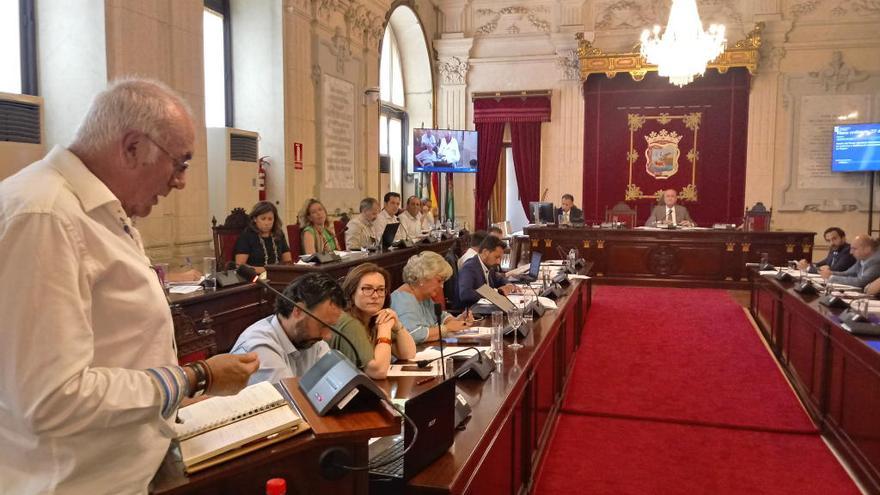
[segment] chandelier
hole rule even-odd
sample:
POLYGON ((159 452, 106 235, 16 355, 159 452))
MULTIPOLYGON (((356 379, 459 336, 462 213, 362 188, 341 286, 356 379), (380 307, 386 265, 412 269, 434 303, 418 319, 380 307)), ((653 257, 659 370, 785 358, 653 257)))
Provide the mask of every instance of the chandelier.
POLYGON ((712 24, 705 32, 697 9, 696 0, 673 0, 666 28, 661 37, 659 25, 655 25, 652 32, 646 29, 641 33, 641 53, 648 63, 658 66, 659 76, 668 77, 671 83, 681 87, 693 81, 694 77, 705 72, 707 64, 724 52, 726 44, 724 24, 712 24))

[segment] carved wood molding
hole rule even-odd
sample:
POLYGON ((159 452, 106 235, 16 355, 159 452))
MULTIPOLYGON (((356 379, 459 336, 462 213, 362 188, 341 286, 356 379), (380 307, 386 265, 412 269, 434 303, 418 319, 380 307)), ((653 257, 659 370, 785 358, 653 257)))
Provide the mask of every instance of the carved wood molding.
MULTIPOLYGON (((628 73, 636 81, 641 81, 648 72, 657 71, 657 66, 647 63, 640 53, 638 44, 630 53, 606 53, 583 38, 583 33, 579 33, 575 36, 578 41, 578 57, 580 65, 580 77, 583 82, 592 74, 604 74, 611 79, 619 73, 628 73)), ((756 73, 760 57, 759 50, 762 44, 762 38, 761 34, 764 28, 764 22, 758 22, 744 40, 737 41, 733 46, 728 48, 713 61, 708 64, 708 68, 715 69, 722 73, 734 67, 746 67, 752 75, 756 73)))

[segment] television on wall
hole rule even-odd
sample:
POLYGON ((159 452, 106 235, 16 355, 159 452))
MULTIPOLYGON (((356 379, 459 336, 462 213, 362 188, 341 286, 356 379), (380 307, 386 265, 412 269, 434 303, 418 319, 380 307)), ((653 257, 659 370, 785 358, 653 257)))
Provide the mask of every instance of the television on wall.
POLYGON ((855 172, 876 171, 880 170, 880 123, 868 123, 864 124, 851 124, 834 126, 832 141, 832 171, 839 172, 855 172))
POLYGON ((478 168, 477 154, 478 140, 476 131, 461 130, 421 129, 413 129, 413 172, 420 172, 476 173, 478 168))

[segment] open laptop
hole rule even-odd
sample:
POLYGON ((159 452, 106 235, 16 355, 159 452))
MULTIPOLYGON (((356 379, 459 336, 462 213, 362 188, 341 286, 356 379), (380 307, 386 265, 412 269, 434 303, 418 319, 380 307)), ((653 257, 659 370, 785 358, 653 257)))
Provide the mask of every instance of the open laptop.
POLYGON ((531 259, 528 273, 513 277, 509 277, 511 281, 520 282, 530 282, 537 281, 540 273, 542 254, 539 250, 531 253, 531 259))
MULTIPOLYGON (((473 315, 488 316, 498 308, 506 314, 504 315, 509 315, 511 311, 517 307, 508 297, 502 294, 496 289, 489 287, 487 283, 475 290, 481 297, 489 301, 490 305, 477 303, 470 307, 473 315)), ((530 333, 530 327, 524 324, 519 327, 517 334, 524 338, 530 333)), ((513 331, 513 327, 507 324, 503 330, 504 335, 508 335, 513 331)))
POLYGON ((400 224, 396 222, 394 223, 388 223, 385 227, 381 237, 381 245, 383 250, 390 248, 394 241, 398 230, 400 226, 400 224))
MULTIPOLYGON (((405 414, 418 426, 418 434, 415 444, 402 458, 392 463, 370 469, 371 486, 379 486, 390 481, 407 481, 449 450, 453 443, 455 430, 455 407, 456 395, 455 378, 450 378, 418 395, 407 400, 404 406, 405 414)), ((398 457, 412 441, 413 431, 409 422, 403 420, 402 434, 380 438, 369 446, 369 457, 371 466, 398 457)))

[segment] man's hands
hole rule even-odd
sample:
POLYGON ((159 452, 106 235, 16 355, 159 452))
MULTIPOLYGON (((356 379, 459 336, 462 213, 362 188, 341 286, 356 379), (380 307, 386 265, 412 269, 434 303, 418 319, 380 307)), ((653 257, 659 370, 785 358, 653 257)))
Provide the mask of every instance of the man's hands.
POLYGON ((237 393, 246 386, 249 378, 259 367, 259 360, 256 353, 251 352, 246 354, 221 354, 213 356, 206 361, 212 377, 211 387, 205 391, 206 395, 218 396, 233 395, 237 393))

